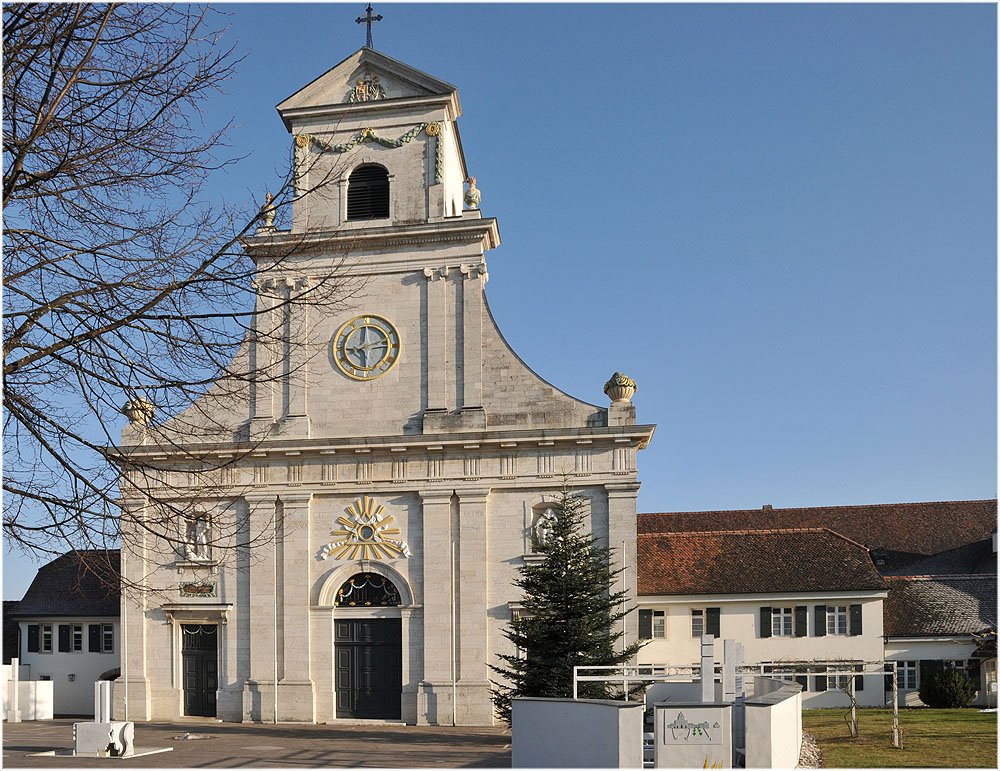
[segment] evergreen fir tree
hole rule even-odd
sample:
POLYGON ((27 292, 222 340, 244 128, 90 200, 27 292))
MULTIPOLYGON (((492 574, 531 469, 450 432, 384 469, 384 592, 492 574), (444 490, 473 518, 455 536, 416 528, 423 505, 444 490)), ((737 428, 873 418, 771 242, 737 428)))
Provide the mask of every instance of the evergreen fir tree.
MULTIPOLYGON (((564 487, 561 496, 554 506, 560 513, 543 544, 537 544, 537 551, 547 556, 543 562, 524 564, 515 585, 523 591, 522 614, 510 622, 503 634, 520 650, 521 655, 500 655, 503 665, 490 668, 507 683, 494 683, 493 700, 498 716, 510 723, 511 699, 516 696, 553 697, 572 697, 573 666, 623 664, 633 659, 641 646, 638 642, 620 650, 621 621, 628 612, 623 607, 624 591, 612 591, 612 583, 622 572, 610 568, 611 549, 599 546, 593 536, 582 532, 583 500, 564 487)), ((578 695, 582 698, 610 698, 614 685, 597 682, 585 682, 579 684, 578 695)))

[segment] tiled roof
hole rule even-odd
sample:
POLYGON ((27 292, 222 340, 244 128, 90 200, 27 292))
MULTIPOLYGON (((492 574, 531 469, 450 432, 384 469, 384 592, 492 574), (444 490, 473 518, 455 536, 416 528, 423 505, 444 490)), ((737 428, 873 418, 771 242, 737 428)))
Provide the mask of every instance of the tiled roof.
POLYGON ((80 550, 65 554, 40 568, 13 615, 19 617, 88 616, 119 616, 120 610, 119 550, 80 550))
POLYGON ((992 539, 987 539, 974 542, 927 557, 920 558, 901 567, 882 572, 887 575, 916 575, 959 574, 984 574, 997 572, 997 556, 992 547, 992 539))
POLYGON ((639 514, 637 532, 672 532, 746 529, 750 530, 792 528, 828 528, 872 549, 881 548, 887 551, 886 572, 893 571, 918 559, 989 538, 997 526, 997 500, 985 500, 883 504, 797 508, 770 508, 743 510, 639 514))
POLYGON ((997 621, 997 575, 954 575, 886 577, 889 593, 884 605, 884 635, 891 637, 912 637, 969 634, 990 628, 995 629, 997 621))
POLYGON ((864 547, 827 529, 795 529, 646 533, 638 536, 638 595, 724 594, 867 590, 885 588, 864 547))

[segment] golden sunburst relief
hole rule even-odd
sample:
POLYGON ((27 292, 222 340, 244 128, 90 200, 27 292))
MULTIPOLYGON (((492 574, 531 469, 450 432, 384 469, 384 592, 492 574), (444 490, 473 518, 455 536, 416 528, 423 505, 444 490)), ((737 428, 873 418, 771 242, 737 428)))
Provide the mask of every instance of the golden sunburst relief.
POLYGON ((383 515, 384 507, 373 498, 364 495, 345 509, 350 518, 339 516, 337 521, 343 528, 331 531, 331 535, 340 538, 321 547, 319 557, 324 560, 332 555, 334 559, 384 559, 407 558, 411 555, 407 544, 400 540, 386 537, 400 534, 400 529, 389 526, 393 519, 391 515, 383 515))

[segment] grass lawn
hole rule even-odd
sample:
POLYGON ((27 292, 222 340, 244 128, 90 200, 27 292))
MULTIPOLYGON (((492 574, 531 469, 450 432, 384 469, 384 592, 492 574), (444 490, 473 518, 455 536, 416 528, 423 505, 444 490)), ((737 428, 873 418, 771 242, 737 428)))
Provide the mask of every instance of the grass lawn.
POLYGON ((845 768, 910 767, 943 767, 948 768, 997 767, 997 713, 981 713, 976 709, 923 709, 900 709, 900 721, 903 749, 898 751, 891 746, 891 711, 887 709, 859 709, 859 738, 851 740, 846 719, 850 711, 843 709, 816 709, 803 711, 803 730, 814 737, 822 751, 824 766, 845 768))

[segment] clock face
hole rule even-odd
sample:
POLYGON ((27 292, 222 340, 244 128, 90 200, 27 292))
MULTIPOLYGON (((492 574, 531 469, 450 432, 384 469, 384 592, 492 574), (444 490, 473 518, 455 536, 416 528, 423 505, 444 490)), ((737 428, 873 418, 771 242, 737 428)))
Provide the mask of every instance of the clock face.
POLYGON ((333 339, 333 357, 340 370, 351 379, 366 381, 374 379, 384 374, 396 363, 400 352, 400 341, 398 333, 389 321, 377 315, 363 315, 350 320, 339 328, 333 339))

